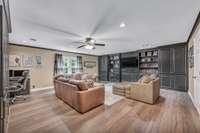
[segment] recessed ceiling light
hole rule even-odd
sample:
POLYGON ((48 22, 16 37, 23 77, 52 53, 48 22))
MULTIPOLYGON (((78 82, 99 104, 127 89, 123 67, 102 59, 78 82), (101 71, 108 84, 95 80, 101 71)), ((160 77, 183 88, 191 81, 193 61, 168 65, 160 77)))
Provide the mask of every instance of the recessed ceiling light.
POLYGON ((120 28, 124 28, 126 25, 123 21, 120 25, 120 28))
POLYGON ((28 42, 24 40, 24 41, 21 42, 26 43, 28 42))

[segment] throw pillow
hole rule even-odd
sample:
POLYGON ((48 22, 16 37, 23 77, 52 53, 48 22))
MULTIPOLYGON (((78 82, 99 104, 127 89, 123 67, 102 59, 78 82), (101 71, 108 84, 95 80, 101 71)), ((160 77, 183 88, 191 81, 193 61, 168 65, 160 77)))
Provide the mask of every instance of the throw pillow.
POLYGON ((151 74, 150 77, 153 81, 154 80, 157 78, 157 75, 155 74, 151 74))
POLYGON ((142 83, 148 83, 152 81, 153 80, 149 77, 151 76, 144 76, 142 80, 142 83))
POLYGON ((94 86, 94 81, 92 80, 85 80, 86 84, 87 84, 88 88, 93 88, 94 86))
POLYGON ((81 75, 83 74, 79 73, 75 73, 74 75, 73 73, 73 79, 77 80, 81 80, 81 75))
POLYGON ((138 81, 139 83, 143 83, 144 78, 145 78, 149 75, 146 74, 142 76, 138 81))

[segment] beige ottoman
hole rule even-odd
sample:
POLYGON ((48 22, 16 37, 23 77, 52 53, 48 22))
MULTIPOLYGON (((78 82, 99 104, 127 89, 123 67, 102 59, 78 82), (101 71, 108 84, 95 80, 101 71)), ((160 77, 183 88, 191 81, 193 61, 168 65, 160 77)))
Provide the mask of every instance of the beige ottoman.
POLYGON ((125 96, 126 90, 127 89, 129 89, 131 87, 129 82, 124 82, 120 83, 117 83, 112 86, 112 90, 113 94, 123 96, 125 96))

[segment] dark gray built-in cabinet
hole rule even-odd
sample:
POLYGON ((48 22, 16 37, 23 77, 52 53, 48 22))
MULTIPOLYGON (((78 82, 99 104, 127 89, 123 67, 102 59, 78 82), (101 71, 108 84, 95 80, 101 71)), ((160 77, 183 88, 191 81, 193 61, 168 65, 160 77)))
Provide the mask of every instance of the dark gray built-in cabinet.
POLYGON ((161 80, 161 84, 162 88, 177 90, 183 91, 187 91, 187 63, 186 65, 187 57, 187 49, 186 44, 180 44, 178 45, 174 45, 166 47, 163 47, 159 48, 159 75, 161 80))
MULTIPOLYGON (((184 42, 183 44, 177 44, 166 46, 155 48, 154 47, 153 51, 158 51, 158 55, 155 55, 156 61, 158 65, 158 73, 160 77, 160 82, 161 88, 165 89, 169 89, 183 91, 187 91, 187 85, 188 87, 187 80, 187 46, 184 42)), ((147 50, 142 50, 133 52, 116 54, 112 55, 108 55, 100 56, 99 59, 99 77, 100 81, 109 81, 113 82, 130 81, 137 81, 140 77, 141 74, 142 76, 142 70, 145 68, 140 65, 145 63, 140 59, 139 53, 145 53, 153 50, 151 49, 145 49, 147 50), (135 61, 136 58, 138 58, 138 66, 130 67, 124 67, 123 63, 124 61, 124 60, 135 61)), ((152 63, 156 63, 153 59, 152 63)), ((125 61, 126 65, 128 63, 125 61)), ((147 56, 148 58, 148 53, 147 56)))

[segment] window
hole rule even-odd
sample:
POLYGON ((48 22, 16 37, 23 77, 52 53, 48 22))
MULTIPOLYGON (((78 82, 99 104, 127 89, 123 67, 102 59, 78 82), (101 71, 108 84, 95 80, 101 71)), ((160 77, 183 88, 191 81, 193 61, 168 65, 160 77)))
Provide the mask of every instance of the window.
POLYGON ((70 74, 78 72, 82 72, 82 57, 78 56, 79 57, 75 57, 63 56, 64 68, 63 66, 64 70, 65 75, 66 74, 70 74))

